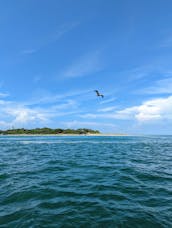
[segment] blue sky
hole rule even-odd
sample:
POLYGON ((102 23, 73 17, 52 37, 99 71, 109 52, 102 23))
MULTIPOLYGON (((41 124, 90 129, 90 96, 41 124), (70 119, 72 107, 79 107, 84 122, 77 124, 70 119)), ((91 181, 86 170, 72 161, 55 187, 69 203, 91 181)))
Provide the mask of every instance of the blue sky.
POLYGON ((154 134, 172 134, 172 25, 172 0, 140 0, 89 0, 85 1, 77 0, 0 0, 0 111, 0 129, 21 127, 30 128, 38 127, 67 128, 78 128, 83 127, 97 129, 103 132, 110 132, 154 134), (97 97, 94 92, 95 88, 104 94, 105 98, 97 97))

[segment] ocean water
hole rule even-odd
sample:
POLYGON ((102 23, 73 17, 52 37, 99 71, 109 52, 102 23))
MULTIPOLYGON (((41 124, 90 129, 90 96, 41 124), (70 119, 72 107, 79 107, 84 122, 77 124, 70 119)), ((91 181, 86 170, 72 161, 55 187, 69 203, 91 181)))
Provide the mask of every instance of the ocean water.
POLYGON ((14 137, 0 136, 0 227, 10 227, 14 228, 25 227, 106 227, 147 227, 172 227, 172 136, 126 137, 89 137, 85 136, 77 137, 14 137))

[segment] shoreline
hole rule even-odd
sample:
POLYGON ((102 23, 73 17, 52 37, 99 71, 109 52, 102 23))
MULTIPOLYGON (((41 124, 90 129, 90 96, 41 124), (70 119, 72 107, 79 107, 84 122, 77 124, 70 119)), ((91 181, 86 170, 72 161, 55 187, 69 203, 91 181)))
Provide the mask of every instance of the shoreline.
POLYGON ((78 137, 83 136, 83 137, 86 136, 96 136, 100 137, 104 136, 102 137, 107 136, 129 136, 131 135, 123 134, 119 134, 107 133, 104 133, 100 134, 4 134, 0 135, 0 137, 7 136, 14 136, 14 137, 18 136, 16 137, 21 136, 29 137, 32 136, 30 137, 37 136, 43 137, 46 136, 51 136, 53 137, 58 136, 56 137, 64 136, 68 136, 66 137, 73 136, 71 137, 76 136, 76 137, 80 136, 78 137))

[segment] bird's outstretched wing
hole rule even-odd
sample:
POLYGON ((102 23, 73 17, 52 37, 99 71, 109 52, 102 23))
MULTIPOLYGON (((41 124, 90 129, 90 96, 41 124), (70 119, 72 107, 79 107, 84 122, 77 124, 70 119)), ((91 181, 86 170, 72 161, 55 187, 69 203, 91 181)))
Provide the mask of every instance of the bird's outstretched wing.
POLYGON ((100 95, 98 90, 93 90, 96 92, 97 96, 101 96, 100 95))

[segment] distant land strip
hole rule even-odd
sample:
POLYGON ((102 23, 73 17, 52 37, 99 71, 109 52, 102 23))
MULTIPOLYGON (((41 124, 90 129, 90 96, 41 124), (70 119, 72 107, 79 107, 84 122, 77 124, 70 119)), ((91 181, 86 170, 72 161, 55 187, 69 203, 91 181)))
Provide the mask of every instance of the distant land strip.
POLYGON ((60 129, 62 128, 53 129, 45 127, 43 128, 28 129, 22 128, 14 129, 0 130, 0 134, 3 135, 84 135, 93 134, 97 135, 100 134, 100 131, 96 130, 89 129, 85 128, 73 129, 60 129))

